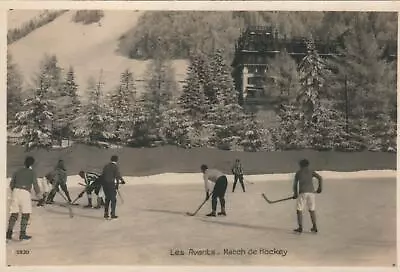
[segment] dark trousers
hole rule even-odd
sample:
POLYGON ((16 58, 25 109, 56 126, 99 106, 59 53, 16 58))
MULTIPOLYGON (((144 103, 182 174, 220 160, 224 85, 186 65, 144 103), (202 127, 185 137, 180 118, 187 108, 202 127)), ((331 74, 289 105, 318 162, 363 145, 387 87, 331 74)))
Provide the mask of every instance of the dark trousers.
POLYGON ((232 192, 236 191, 235 190, 236 185, 238 180, 239 180, 240 184, 241 184, 243 192, 245 192, 245 188, 244 183, 243 176, 242 174, 240 175, 234 175, 234 182, 232 192))
POLYGON ((219 197, 219 199, 221 206, 221 210, 225 210, 225 198, 224 198, 226 191, 228 182, 226 176, 222 176, 218 178, 214 187, 213 193, 212 196, 212 209, 215 213, 217 206, 217 200, 219 197))
POLYGON ((111 216, 115 216, 116 215, 117 191, 114 184, 104 184, 103 187, 104 192, 105 196, 105 206, 104 213, 108 215, 109 213, 109 209, 111 203, 111 216))
POLYGON ((71 202, 72 201, 70 197, 68 189, 66 183, 58 183, 50 192, 48 196, 47 201, 53 201, 56 194, 59 190, 59 186, 65 194, 68 200, 69 201, 71 202))

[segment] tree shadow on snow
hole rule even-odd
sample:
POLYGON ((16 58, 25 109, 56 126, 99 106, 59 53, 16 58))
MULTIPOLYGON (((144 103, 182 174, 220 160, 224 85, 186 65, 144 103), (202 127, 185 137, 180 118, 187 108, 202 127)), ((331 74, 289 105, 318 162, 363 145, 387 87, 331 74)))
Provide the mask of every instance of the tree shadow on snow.
POLYGON ((257 226, 239 223, 232 222, 214 221, 203 219, 199 219, 202 221, 208 223, 217 224, 225 226, 229 226, 243 228, 251 229, 255 230, 266 231, 272 231, 286 233, 292 233, 294 232, 286 229, 272 227, 262 226, 257 226))
POLYGON ((182 215, 186 215, 186 212, 182 211, 174 211, 168 210, 152 209, 142 209, 142 210, 150 212, 166 213, 171 214, 182 215))

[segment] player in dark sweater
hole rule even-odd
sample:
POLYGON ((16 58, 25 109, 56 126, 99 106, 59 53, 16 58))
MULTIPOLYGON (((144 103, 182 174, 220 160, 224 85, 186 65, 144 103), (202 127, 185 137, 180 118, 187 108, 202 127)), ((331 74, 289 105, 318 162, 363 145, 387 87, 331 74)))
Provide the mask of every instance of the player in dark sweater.
POLYGON ((299 162, 300 169, 296 172, 294 181, 293 185, 294 199, 297 199, 297 214, 298 228, 293 230, 300 233, 303 231, 302 218, 302 214, 305 204, 307 204, 313 226, 311 230, 313 232, 318 232, 316 221, 315 206, 315 193, 322 193, 322 177, 314 171, 309 168, 309 160, 304 159, 299 162), (312 179, 317 178, 319 183, 317 191, 315 191, 312 179))
POLYGON ((233 193, 235 190, 235 189, 238 179, 240 183, 242 188, 243 192, 245 192, 245 189, 243 177, 243 171, 241 163, 239 159, 236 159, 236 160, 231 170, 234 175, 234 181, 232 191, 233 193))
POLYGON ((109 208, 111 203, 111 219, 115 219, 119 217, 116 214, 116 207, 117 199, 116 197, 118 188, 120 183, 125 185, 125 182, 121 176, 119 168, 117 164, 118 160, 118 156, 111 156, 111 162, 106 165, 103 169, 101 179, 103 188, 105 195, 105 201, 104 218, 107 219, 109 218, 109 208))
POLYGON ((37 198, 40 198, 40 189, 37 180, 36 174, 32 167, 35 161, 34 158, 30 156, 26 158, 24 163, 25 167, 20 169, 16 171, 12 177, 10 184, 11 194, 10 215, 7 232, 6 233, 6 239, 11 241, 14 227, 18 219, 18 216, 20 212, 22 213, 21 222, 21 226, 19 238, 21 240, 27 240, 31 239, 31 236, 26 235, 26 231, 30 216, 32 212, 31 193, 32 186, 34 188, 37 198))
POLYGON ((66 169, 64 165, 64 161, 63 160, 59 160, 54 170, 46 176, 50 179, 51 179, 51 183, 53 184, 53 188, 49 194, 48 198, 46 203, 49 204, 53 203, 54 201, 55 194, 59 191, 59 187, 61 187, 67 198, 70 203, 72 202, 67 186, 67 174, 66 169))

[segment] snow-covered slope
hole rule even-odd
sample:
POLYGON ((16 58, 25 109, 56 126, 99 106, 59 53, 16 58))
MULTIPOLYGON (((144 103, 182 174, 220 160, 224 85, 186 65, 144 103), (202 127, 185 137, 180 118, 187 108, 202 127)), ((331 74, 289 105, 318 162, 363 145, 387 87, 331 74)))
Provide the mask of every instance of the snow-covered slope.
POLYGON ((12 10, 8 12, 8 21, 7 25, 8 29, 11 29, 20 27, 31 20, 39 17, 45 13, 47 11, 39 10, 12 10))
MULTIPOLYGON (((76 80, 80 88, 80 92, 84 91, 89 77, 92 76, 97 80, 102 69, 102 79, 104 82, 106 91, 118 84, 121 72, 126 69, 130 69, 133 72, 136 79, 144 79, 144 73, 147 67, 148 61, 132 60, 118 54, 117 50, 118 46, 118 40, 122 35, 135 26, 142 12, 138 11, 114 11, 104 10, 104 16, 100 22, 88 25, 73 22, 72 19, 75 11, 70 11, 62 15, 52 22, 34 31, 27 36, 9 46, 9 50, 18 66, 25 78, 25 83, 32 83, 32 78, 38 70, 39 64, 45 54, 56 54, 60 66, 67 69, 70 65, 74 67, 77 76, 76 80)), ((176 73, 176 78, 179 82, 184 78, 186 71, 186 61, 174 61, 173 66, 176 73)))

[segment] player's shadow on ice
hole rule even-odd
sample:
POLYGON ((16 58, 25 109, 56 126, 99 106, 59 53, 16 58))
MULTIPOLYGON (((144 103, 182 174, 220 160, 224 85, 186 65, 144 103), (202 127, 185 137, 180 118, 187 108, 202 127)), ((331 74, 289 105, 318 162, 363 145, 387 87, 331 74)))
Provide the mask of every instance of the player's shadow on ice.
POLYGON ((202 221, 208 223, 217 224, 225 226, 229 226, 234 227, 251 229, 255 230, 266 231, 273 231, 285 233, 293 233, 293 232, 286 229, 272 227, 262 226, 257 226, 239 223, 222 221, 214 221, 203 219, 199 219, 202 221))
POLYGON ((182 215, 186 215, 186 212, 182 211, 174 211, 168 210, 152 209, 144 209, 142 210, 150 212, 165 213, 171 214, 182 215))
MULTIPOLYGON (((95 219, 104 221, 104 218, 101 216, 95 216, 79 214, 74 213, 74 217, 80 217, 92 219, 95 219)), ((53 210, 54 209, 46 209, 46 211, 55 214, 59 214, 66 215, 66 218, 70 219, 69 218, 69 213, 67 210, 66 212, 53 210)))

